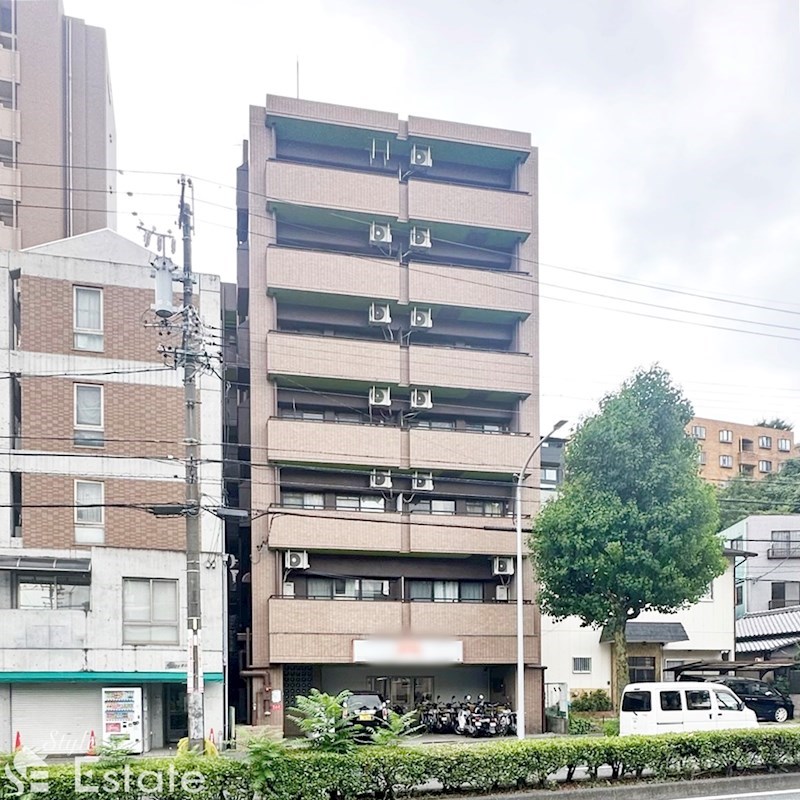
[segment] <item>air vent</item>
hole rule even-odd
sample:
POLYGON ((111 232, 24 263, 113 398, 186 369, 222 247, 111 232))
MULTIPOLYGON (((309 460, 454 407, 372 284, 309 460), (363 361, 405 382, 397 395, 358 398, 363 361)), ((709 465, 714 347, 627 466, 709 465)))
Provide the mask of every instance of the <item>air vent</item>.
POLYGON ((514 574, 514 560, 510 557, 494 557, 492 563, 492 575, 510 575, 514 574))
POLYGON ((392 322, 391 311, 389 304, 373 303, 370 305, 369 316, 369 323, 375 325, 387 325, 392 322))
POLYGON ((418 167, 431 167, 433 164, 431 149, 430 147, 421 145, 413 145, 411 153, 411 165, 418 167))
POLYGON ((433 327, 432 312, 430 308, 413 307, 411 311, 410 316, 410 324, 412 328, 429 328, 433 327))
POLYGON ((370 480, 369 482, 370 488, 383 489, 390 489, 392 486, 392 479, 390 471, 373 470, 370 475, 370 480))
POLYGON ((369 397, 369 404, 372 406, 390 407, 392 402, 390 388, 388 387, 374 386, 370 388, 369 397))
POLYGON ((370 227, 370 235, 369 240, 371 244, 377 245, 388 244, 392 242, 391 226, 388 224, 375 223, 373 222, 370 227))
POLYGON ((432 393, 430 389, 412 389, 410 397, 410 406, 414 409, 429 409, 433 407, 432 397, 432 393))

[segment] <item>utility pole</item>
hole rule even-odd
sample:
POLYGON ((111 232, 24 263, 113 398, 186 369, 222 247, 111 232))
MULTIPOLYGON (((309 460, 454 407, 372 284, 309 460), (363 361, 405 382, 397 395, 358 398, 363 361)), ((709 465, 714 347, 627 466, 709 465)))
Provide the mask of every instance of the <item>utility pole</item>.
POLYGON ((160 320, 155 326, 170 332, 173 322, 179 320, 182 335, 180 349, 168 347, 159 349, 166 356, 174 356, 174 365, 183 367, 185 434, 185 500, 182 510, 186 523, 187 650, 187 700, 189 748, 193 751, 203 753, 205 736, 204 715, 204 685, 202 659, 201 573, 200 568, 201 537, 200 526, 199 447, 197 379, 206 356, 203 348, 199 317, 192 304, 194 285, 192 270, 192 209, 186 197, 186 190, 192 191, 192 180, 181 175, 178 225, 182 233, 183 251, 183 273, 176 275, 176 267, 165 254, 155 259, 153 264, 156 281, 156 301, 153 308, 160 320), (182 307, 178 309, 173 308, 172 281, 177 280, 183 284, 182 307))

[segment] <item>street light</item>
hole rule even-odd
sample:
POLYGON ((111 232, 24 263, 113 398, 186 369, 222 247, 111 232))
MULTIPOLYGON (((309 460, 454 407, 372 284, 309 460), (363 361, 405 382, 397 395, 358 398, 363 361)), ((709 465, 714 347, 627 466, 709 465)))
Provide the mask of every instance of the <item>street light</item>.
POLYGON ((537 444, 531 451, 517 477, 515 499, 516 544, 517 548, 515 569, 516 573, 516 601, 517 623, 516 629, 517 645, 517 656, 516 721, 517 735, 519 739, 525 739, 524 651, 523 582, 522 566, 523 554, 522 513, 522 490, 528 468, 532 460, 545 441, 557 431, 566 424, 567 420, 559 420, 548 434, 541 436, 537 444))

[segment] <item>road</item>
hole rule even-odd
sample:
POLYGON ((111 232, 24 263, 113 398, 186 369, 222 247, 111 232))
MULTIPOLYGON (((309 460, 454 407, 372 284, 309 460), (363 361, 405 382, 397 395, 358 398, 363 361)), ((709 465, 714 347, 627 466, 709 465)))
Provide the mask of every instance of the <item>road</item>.
POLYGON ((800 776, 798 779, 798 788, 794 789, 776 790, 770 790, 752 793, 737 793, 718 795, 694 794, 674 799, 678 800, 716 800, 769 800, 774 797, 778 800, 800 800, 800 776))

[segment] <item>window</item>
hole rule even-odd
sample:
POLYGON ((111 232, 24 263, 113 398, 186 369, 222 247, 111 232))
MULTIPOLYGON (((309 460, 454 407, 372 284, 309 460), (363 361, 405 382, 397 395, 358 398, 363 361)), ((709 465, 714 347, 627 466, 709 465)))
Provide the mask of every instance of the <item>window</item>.
POLYGON ((698 463, 702 466, 707 464, 707 455, 706 451, 702 450, 698 452, 698 463))
POLYGON ((791 449, 791 440, 786 438, 779 438, 778 441, 778 450, 782 452, 789 452, 791 449))
POLYGON ((358 413, 342 412, 336 412, 334 418, 337 423, 352 424, 361 424, 363 420, 362 415, 358 413))
POLYGON ((558 482, 558 468, 548 467, 542 467, 541 472, 541 479, 543 482, 556 483, 558 482))
POLYGON ((104 483, 97 481, 76 480, 74 484, 74 502, 75 542, 79 544, 102 544, 104 540, 104 483))
POLYGON ((733 439, 733 434, 732 430, 719 430, 719 441, 722 443, 732 443, 733 439))
POLYGON ((771 547, 768 553, 768 557, 779 558, 784 558, 800 556, 800 530, 776 530, 771 532, 771 547))
POLYGON ((150 579, 123 579, 123 644, 178 644, 178 582, 174 580, 150 579))
POLYGON ((682 711, 682 706, 681 693, 678 691, 662 691, 660 694, 660 705, 662 710, 667 711, 682 711))
POLYGON ((644 691, 634 692, 627 692, 623 695, 622 706, 622 711, 627 712, 647 712, 651 711, 651 695, 649 691, 644 691))
POLYGON ((749 465, 741 464, 739 467, 739 473, 742 475, 752 475, 754 470, 753 465, 749 465))
POLYGON ((753 452, 754 448, 753 447, 753 441, 746 438, 742 438, 741 441, 740 448, 742 452, 753 452))
POLYGON ((466 431, 496 434, 507 433, 509 429, 508 425, 499 423, 481 422, 466 422, 465 427, 466 431))
POLYGON ((759 460, 759 471, 763 473, 768 473, 772 471, 772 462, 768 460, 759 460))
POLYGON ((720 467, 727 468, 733 468, 733 459, 731 455, 720 455, 719 460, 720 467))
POLYGON ((592 669, 592 661, 591 657, 573 657, 572 662, 572 673, 591 673, 592 669))
POLYGON ((691 434, 695 439, 702 440, 706 439, 706 429, 704 426, 696 425, 691 427, 691 434))
POLYGON ((16 580, 16 606, 20 609, 69 609, 90 610, 90 575, 83 573, 60 573, 58 574, 20 574, 16 580))
POLYGON ((479 581, 435 580, 407 580, 407 599, 412 601, 455 602, 483 602, 483 583, 479 581))
POLYGON ((740 606, 744 605, 744 586, 741 584, 735 586, 735 605, 740 606))
POLYGON ((383 599, 389 595, 389 580, 310 576, 307 583, 307 597, 311 599, 358 600, 378 600, 383 599))
POLYGON ((471 515, 498 517, 505 516, 507 512, 506 502, 502 501, 478 500, 466 501, 466 514, 471 515))
POLYGON ((73 306, 73 345, 75 349, 99 352, 103 350, 104 345, 103 324, 103 290, 98 288, 80 287, 74 287, 73 306))
POLYGON ((283 492, 281 502, 282 506, 289 507, 311 509, 324 509, 324 495, 320 493, 298 492, 283 492))
POLYGON ((760 448, 767 449, 771 449, 772 445, 772 436, 761 435, 763 436, 759 436, 758 443, 760 448))
POLYGON ((81 446, 100 447, 104 446, 103 401, 103 386, 91 384, 74 384, 74 443, 81 446))
POLYGON ((290 419, 312 421, 324 421, 324 412, 320 410, 316 410, 289 408, 282 408, 279 412, 281 418, 290 419))
POLYGON ((443 515, 454 515, 456 510, 455 504, 455 500, 420 498, 411 503, 409 507, 411 513, 423 513, 443 515))
POLYGON ((416 419, 411 422, 412 427, 427 429, 453 430, 456 426, 455 420, 447 419, 416 419))
POLYGON ((385 498, 379 495, 347 496, 337 495, 335 499, 335 506, 337 510, 344 511, 381 512, 385 511, 385 498))
POLYGON ((628 657, 629 673, 629 679, 631 683, 650 682, 655 681, 655 657, 638 656, 638 657, 628 657))
POLYGON ((711 699, 710 692, 706 690, 686 690, 686 710, 711 710, 711 699))

